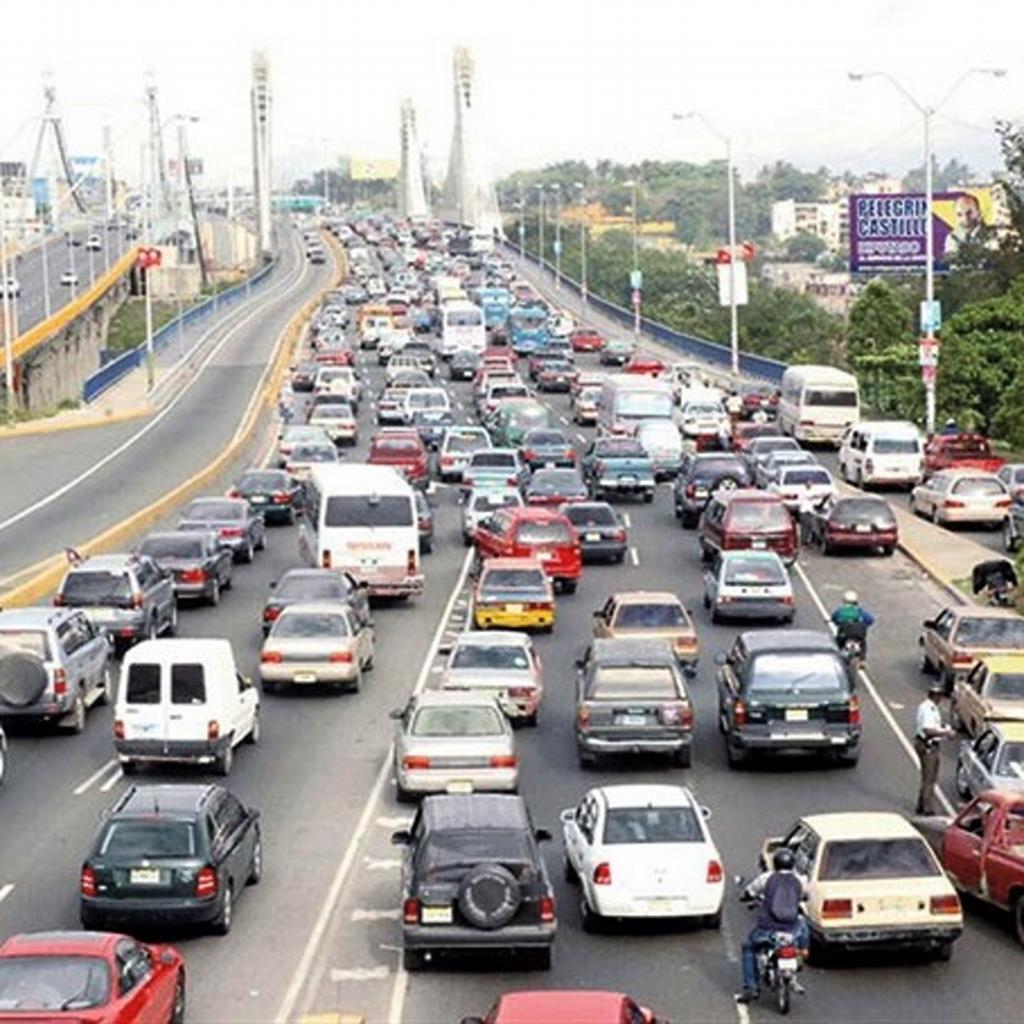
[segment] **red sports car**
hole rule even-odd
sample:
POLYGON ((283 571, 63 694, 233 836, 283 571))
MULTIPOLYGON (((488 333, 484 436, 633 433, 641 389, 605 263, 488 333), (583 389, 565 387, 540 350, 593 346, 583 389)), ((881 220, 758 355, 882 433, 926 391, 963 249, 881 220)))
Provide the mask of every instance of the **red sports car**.
POLYGON ((600 332, 591 328, 580 328, 570 332, 569 339, 573 350, 578 352, 593 351, 599 351, 604 345, 604 339, 600 332))
POLYGON ((146 945, 122 934, 68 931, 15 935, 0 945, 0 1022, 43 1024, 60 1024, 65 1021, 80 1024, 183 1024, 185 1017, 185 970, 181 955, 170 945, 146 945))
POLYGON ((630 357, 624 369, 625 373, 657 377, 666 371, 666 364, 653 353, 641 349, 634 352, 630 357))

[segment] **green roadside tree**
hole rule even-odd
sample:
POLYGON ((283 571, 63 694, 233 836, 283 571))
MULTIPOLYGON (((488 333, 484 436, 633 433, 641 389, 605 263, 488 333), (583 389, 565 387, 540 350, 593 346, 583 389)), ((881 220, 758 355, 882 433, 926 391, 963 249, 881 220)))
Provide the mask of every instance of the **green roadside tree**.
POLYGON ((784 250, 787 260, 803 262, 813 262, 827 249, 826 243, 821 238, 808 232, 800 231, 785 242, 784 250))

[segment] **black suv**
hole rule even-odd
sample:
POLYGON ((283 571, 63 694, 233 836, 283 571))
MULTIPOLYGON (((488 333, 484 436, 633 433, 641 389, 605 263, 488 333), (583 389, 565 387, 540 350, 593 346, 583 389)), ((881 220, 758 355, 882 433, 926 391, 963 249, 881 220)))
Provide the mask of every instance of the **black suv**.
POLYGON ((221 936, 230 932, 234 900, 244 886, 258 884, 262 870, 262 849, 258 812, 243 805, 233 794, 218 785, 172 785, 131 786, 105 817, 80 872, 80 919, 86 930, 109 930, 108 925, 128 927, 163 923, 175 925, 202 924, 221 936))
POLYGON ((746 461, 738 454, 726 453, 697 453, 684 455, 682 463, 674 484, 674 507, 675 515, 684 528, 695 528, 710 497, 719 490, 752 487, 752 474, 746 461))
POLYGON ((418 970, 434 953, 449 952, 481 953, 498 949, 531 953, 541 969, 549 969, 556 930, 554 892, 537 843, 551 839, 548 832, 534 828, 524 801, 517 795, 469 794, 430 796, 424 799, 410 829, 393 833, 392 843, 406 847, 402 879, 403 962, 406 970, 418 970))
POLYGON ((736 767, 753 754, 793 752, 830 753, 841 766, 852 767, 858 762, 861 733, 861 710, 850 673, 829 633, 805 630, 765 630, 740 633, 728 653, 716 655, 719 727, 725 738, 729 767, 736 767))

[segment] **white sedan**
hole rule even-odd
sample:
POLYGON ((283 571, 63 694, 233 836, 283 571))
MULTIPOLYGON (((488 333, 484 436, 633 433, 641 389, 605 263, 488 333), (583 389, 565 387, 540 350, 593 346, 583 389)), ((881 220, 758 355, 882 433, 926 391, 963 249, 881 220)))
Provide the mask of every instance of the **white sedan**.
POLYGON ((798 510, 801 506, 814 505, 836 496, 836 486, 831 474, 823 467, 812 465, 791 465, 780 468, 776 477, 767 486, 767 491, 778 494, 786 506, 792 511, 798 510))
POLYGON ((939 471, 911 490, 910 507, 913 513, 927 516, 935 523, 985 523, 997 527, 1007 519, 1012 499, 1004 484, 993 474, 979 471, 961 470, 939 471))
POLYGON ((626 785, 604 786, 590 790, 576 807, 561 812, 565 857, 565 876, 581 886, 581 907, 584 929, 592 932, 606 918, 698 918, 709 927, 720 926, 724 884, 722 860, 705 822, 711 812, 697 803, 688 788, 671 785, 626 785))

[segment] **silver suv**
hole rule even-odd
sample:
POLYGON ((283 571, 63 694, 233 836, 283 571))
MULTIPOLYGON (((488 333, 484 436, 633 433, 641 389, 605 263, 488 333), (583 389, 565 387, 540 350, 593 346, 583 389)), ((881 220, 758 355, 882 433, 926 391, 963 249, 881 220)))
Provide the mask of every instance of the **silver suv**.
POLYGON ((67 608, 31 607, 0 612, 0 717, 30 717, 57 722, 75 732, 82 732, 87 708, 95 703, 106 704, 112 700, 112 677, 109 664, 110 640, 93 626, 82 610, 67 608))
POLYGON ((172 573, 161 569, 149 556, 134 554, 114 554, 92 557, 73 566, 66 575, 54 599, 57 606, 82 608, 93 626, 109 635, 116 648, 123 649, 140 640, 156 638, 162 634, 174 635, 177 628, 177 610, 172 573))

